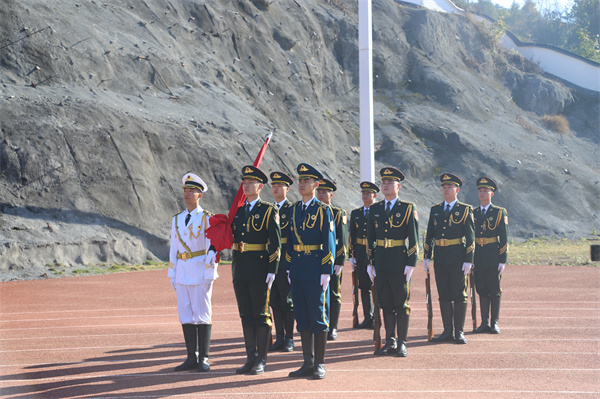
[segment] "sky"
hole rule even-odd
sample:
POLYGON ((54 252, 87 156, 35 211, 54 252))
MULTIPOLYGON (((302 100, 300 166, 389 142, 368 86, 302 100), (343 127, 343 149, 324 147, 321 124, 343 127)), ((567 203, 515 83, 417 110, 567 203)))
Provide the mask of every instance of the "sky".
MULTIPOLYGON (((555 4, 557 4, 561 10, 562 9, 569 8, 572 4, 572 0, 534 0, 535 3, 541 4, 542 8, 549 7, 554 7, 555 4)), ((525 2, 524 0, 492 0, 492 2, 496 4, 506 8, 510 8, 513 2, 515 1, 522 6, 525 2)))

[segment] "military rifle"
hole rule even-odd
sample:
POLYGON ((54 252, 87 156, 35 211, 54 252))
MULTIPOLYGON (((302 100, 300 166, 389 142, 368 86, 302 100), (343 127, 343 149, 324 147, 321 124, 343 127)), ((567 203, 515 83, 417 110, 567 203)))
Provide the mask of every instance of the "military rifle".
POLYGON ((379 303, 376 289, 376 285, 374 281, 372 288, 374 304, 374 313, 375 311, 374 320, 374 333, 375 349, 376 351, 382 348, 381 327, 382 322, 381 317, 379 303))
POLYGON ((353 282, 352 290, 353 312, 352 328, 356 328, 357 327, 359 323, 358 310, 358 289, 357 278, 355 270, 357 265, 353 265, 352 274, 352 284, 353 282))
POLYGON ((471 313, 473 325, 473 329, 474 331, 477 327, 477 309, 476 296, 474 279, 473 272, 473 268, 472 268, 469 274, 470 295, 471 297, 471 313))
POLYGON ((427 324, 428 336, 428 341, 432 340, 434 336, 432 321, 433 317, 432 302, 431 294, 430 277, 430 273, 428 270, 427 272, 425 281, 426 289, 427 314, 428 320, 427 324))

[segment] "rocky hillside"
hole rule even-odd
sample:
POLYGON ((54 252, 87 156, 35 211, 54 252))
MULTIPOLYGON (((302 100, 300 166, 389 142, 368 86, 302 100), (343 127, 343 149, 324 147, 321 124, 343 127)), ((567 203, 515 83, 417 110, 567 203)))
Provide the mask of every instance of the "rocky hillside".
MULTIPOLYGON (((275 134, 261 167, 267 172, 276 169, 295 174, 295 165, 304 160, 317 166, 340 187, 333 201, 349 210, 361 204, 357 189, 359 178, 358 14, 354 2, 314 0, 114 1, 79 0, 75 1, 5 0, 0 5, 0 274, 2 279, 37 278, 52 267, 66 269, 104 262, 139 262, 166 259, 171 216, 182 209, 180 178, 187 170, 200 174, 210 186, 202 204, 209 210, 225 214, 238 187, 241 166, 252 162, 267 133, 275 134)), ((377 166, 396 165, 408 175, 400 196, 419 205, 421 229, 425 229, 430 205, 442 200, 437 178, 441 171, 454 171, 466 182, 459 199, 477 204, 475 179, 485 173, 501 185, 494 202, 509 209, 513 238, 547 235, 578 237, 600 230, 599 98, 546 77, 533 64, 495 49, 484 29, 465 18, 406 7, 389 0, 373 1, 375 133, 377 166), (565 116, 571 131, 560 133, 545 128, 544 117, 565 116)), ((268 185, 262 198, 272 200, 268 185)))

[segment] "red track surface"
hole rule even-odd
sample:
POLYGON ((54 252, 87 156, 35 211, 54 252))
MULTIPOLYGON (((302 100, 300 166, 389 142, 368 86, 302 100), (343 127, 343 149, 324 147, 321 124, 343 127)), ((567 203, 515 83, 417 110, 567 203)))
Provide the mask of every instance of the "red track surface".
MULTIPOLYGON (((503 278, 504 293, 501 312, 501 335, 467 335, 468 345, 433 344, 426 341, 426 313, 423 270, 419 266, 413 276, 408 358, 373 357, 372 331, 351 329, 351 304, 349 266, 343 285, 343 303, 338 341, 328 343, 326 359, 327 378, 321 381, 288 378, 287 374, 302 363, 299 339, 296 335, 297 351, 290 353, 269 353, 268 372, 261 376, 237 375, 233 371, 245 361, 240 322, 232 288, 230 267, 222 265, 214 290, 214 321, 209 373, 186 372, 177 374, 171 370, 183 360, 185 351, 175 303, 175 295, 164 270, 46 280, 0 283, 0 398, 154 398, 171 397, 366 398, 482 398, 600 398, 600 268, 568 267, 508 266, 503 278)), ((434 327, 437 335, 442 330, 438 307, 434 300, 434 327)), ((465 331, 472 330, 468 313, 465 331)))

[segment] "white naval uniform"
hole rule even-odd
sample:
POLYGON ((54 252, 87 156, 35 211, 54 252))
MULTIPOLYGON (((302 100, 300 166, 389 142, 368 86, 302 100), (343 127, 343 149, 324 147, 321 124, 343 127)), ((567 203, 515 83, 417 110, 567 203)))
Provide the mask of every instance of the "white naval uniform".
POLYGON ((170 260, 168 272, 168 277, 175 279, 179 319, 181 324, 212 324, 211 318, 212 312, 211 299, 213 281, 218 277, 217 264, 211 265, 206 262, 206 254, 187 259, 178 259, 177 254, 183 254, 189 251, 193 252, 205 250, 207 254, 211 244, 205 233, 209 225, 209 215, 199 206, 191 212, 191 217, 186 227, 185 220, 188 214, 187 210, 173 217, 170 251, 170 260))

